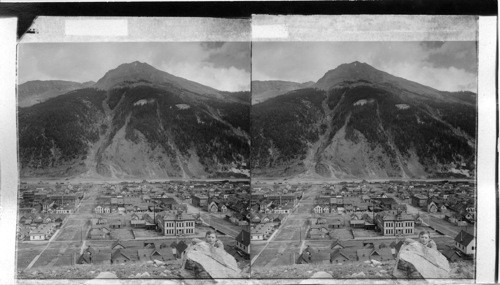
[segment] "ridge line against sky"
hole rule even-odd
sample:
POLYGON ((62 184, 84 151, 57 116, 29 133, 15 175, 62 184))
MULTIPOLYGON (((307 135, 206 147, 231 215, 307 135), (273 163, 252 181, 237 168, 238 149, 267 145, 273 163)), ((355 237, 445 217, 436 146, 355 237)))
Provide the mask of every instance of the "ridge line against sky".
POLYGON ((27 43, 18 45, 18 84, 34 80, 61 80, 81 82, 97 81, 104 76, 106 72, 117 67, 122 64, 137 61, 146 63, 162 71, 223 91, 250 91, 250 69, 251 63, 249 42, 176 42, 162 43, 154 42, 148 43, 136 42, 128 43, 27 43))
POLYGON ((252 81, 279 80, 301 83, 318 80, 328 71, 334 69, 342 64, 357 61, 366 63, 381 71, 434 88, 441 91, 471 91, 477 93, 477 42, 432 42, 427 42, 256 42, 252 44, 252 81))

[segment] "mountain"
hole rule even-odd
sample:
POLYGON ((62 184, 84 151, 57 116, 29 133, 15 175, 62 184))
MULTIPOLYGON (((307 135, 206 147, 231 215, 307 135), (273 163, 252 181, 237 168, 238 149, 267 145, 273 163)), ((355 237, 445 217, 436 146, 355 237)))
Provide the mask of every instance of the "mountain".
POLYGON ((18 107, 28 107, 45 101, 51 98, 67 93, 67 92, 92 86, 92 85, 96 83, 91 81, 82 83, 70 81, 54 80, 50 80, 44 81, 37 80, 33 81, 29 81, 19 85, 18 88, 18 107))
POLYGON ((306 88, 312 86, 315 82, 310 82, 300 83, 288 81, 280 81, 277 80, 273 81, 252 81, 252 104, 263 102, 269 99, 286 93, 294 90, 306 88))
POLYGON ((140 178, 205 178, 248 177, 250 105, 248 92, 224 92, 160 71, 145 63, 134 62, 121 65, 105 74, 92 88, 78 89, 27 108, 21 108, 19 112, 19 151, 22 177, 140 178))
POLYGON ((252 146, 251 150, 252 177, 292 177, 341 179, 412 178, 473 177, 475 169, 476 121, 477 116, 475 94, 470 92, 444 92, 380 71, 365 63, 352 62, 329 71, 310 88, 295 90, 252 106, 251 119, 252 146))

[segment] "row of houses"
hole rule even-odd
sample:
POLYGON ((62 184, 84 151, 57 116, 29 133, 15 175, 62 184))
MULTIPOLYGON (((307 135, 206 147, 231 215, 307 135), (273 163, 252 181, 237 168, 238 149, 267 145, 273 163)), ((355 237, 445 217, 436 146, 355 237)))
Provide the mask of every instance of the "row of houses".
MULTIPOLYGON (((171 261, 183 259, 186 250, 188 246, 184 240, 178 240, 170 242, 162 240, 147 240, 140 243, 134 241, 130 242, 126 242, 117 240, 112 243, 110 248, 94 248, 89 245, 76 260, 76 264, 123 264, 135 262, 144 262, 157 260, 162 261, 171 261)), ((236 256, 241 254, 249 256, 250 252, 250 232, 242 230, 236 238, 236 248, 239 253, 226 246, 225 250, 236 256)))
POLYGON ((144 262, 156 260, 163 261, 170 261, 180 259, 182 258, 187 247, 186 242, 182 241, 174 241, 168 245, 166 241, 144 241, 142 246, 136 244, 132 245, 119 241, 114 241, 109 249, 104 248, 94 248, 89 245, 78 258, 76 264, 121 264, 135 262, 144 262))
MULTIPOLYGON (((346 247, 339 243, 335 246, 332 245, 331 250, 327 250, 315 249, 308 245, 296 260, 296 264, 314 264, 337 263, 342 263, 356 261, 365 261, 370 260, 385 261, 394 260, 396 256, 396 243, 393 248, 374 246, 376 247, 365 246, 360 248, 358 247, 346 247)), ((401 247, 402 243, 401 241, 398 247, 401 247)))
POLYGON ((25 225, 21 226, 18 226, 17 236, 19 240, 23 240, 38 241, 44 241, 50 239, 60 226, 60 223, 51 223, 36 225, 38 226, 29 226, 25 225))
POLYGON ((269 239, 270 236, 279 228, 280 224, 281 223, 277 223, 272 222, 270 223, 257 224, 257 225, 251 227, 251 240, 254 241, 260 241, 269 239))
POLYGON ((28 214, 20 215, 18 222, 18 225, 32 225, 41 224, 56 223, 60 224, 64 221, 65 215, 59 214, 38 214, 30 213, 32 214, 28 214))

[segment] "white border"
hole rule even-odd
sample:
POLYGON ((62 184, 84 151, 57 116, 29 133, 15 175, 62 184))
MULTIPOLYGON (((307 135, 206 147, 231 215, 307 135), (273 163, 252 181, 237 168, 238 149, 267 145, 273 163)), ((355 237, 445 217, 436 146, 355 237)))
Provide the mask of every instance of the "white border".
POLYGON ((0 284, 14 284, 15 256, 15 248, 17 205, 18 173, 17 160, 17 138, 16 115, 16 42, 17 18, 5 18, 0 20, 0 131, 0 232, 0 284))
POLYGON ((496 143, 496 129, 497 125, 496 116, 496 106, 497 108, 495 83, 496 75, 496 65, 495 67, 497 37, 496 33, 497 23, 497 17, 480 17, 479 22, 479 40, 478 49, 479 53, 478 78, 478 132, 477 147, 478 151, 477 168, 477 249, 476 276, 476 282, 481 283, 495 283, 495 274, 496 236, 496 203, 495 167, 496 143))

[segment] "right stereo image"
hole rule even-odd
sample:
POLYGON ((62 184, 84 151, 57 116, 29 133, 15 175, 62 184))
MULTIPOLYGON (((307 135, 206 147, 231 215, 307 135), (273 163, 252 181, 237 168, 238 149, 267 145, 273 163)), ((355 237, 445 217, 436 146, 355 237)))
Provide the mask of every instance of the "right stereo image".
POLYGON ((475 260, 476 238, 476 173, 478 54, 477 41, 256 41, 252 45, 251 174, 251 278, 416 279, 474 279, 476 270, 475 260))

